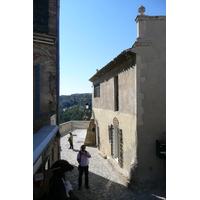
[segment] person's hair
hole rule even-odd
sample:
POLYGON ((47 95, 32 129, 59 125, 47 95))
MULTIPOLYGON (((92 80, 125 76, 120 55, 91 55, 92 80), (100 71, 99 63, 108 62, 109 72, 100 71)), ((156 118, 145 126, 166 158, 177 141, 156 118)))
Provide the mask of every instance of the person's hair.
POLYGON ((85 145, 82 145, 81 148, 82 151, 83 147, 85 147, 85 145))

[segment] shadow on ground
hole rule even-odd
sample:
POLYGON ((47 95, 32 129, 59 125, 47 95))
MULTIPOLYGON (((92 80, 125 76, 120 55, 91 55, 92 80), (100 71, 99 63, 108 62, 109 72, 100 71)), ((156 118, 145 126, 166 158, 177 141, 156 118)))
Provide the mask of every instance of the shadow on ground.
POLYGON ((90 189, 86 189, 84 183, 84 174, 83 177, 83 183, 82 188, 79 192, 78 187, 78 168, 74 165, 74 170, 71 172, 67 172, 66 174, 66 178, 72 185, 74 194, 81 200, 87 199, 88 200, 92 199, 91 200, 95 199, 100 200, 100 199, 105 200, 103 199, 118 200, 137 200, 154 199, 156 200, 161 199, 165 199, 165 194, 163 196, 164 198, 160 198, 162 194, 142 194, 138 195, 125 186, 109 180, 94 173, 90 172, 89 173, 89 183, 90 189))

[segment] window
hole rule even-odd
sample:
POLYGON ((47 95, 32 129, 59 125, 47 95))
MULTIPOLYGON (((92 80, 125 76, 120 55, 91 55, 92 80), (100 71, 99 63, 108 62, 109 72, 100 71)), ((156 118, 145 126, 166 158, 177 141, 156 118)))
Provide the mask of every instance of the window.
POLYGON ((100 97, 100 83, 99 83, 95 85, 94 86, 94 98, 99 97, 100 97))
POLYGON ((33 3, 33 31, 35 32, 44 33, 48 34, 48 26, 49 10, 49 0, 34 0, 33 3))
POLYGON ((114 79, 114 111, 118 111, 119 109, 119 101, 118 98, 119 100, 118 89, 118 76, 115 76, 114 79))
POLYGON ((109 140, 111 143, 111 155, 118 163, 121 168, 123 168, 123 138, 122 129, 119 128, 119 120, 115 117, 113 120, 113 126, 111 123, 111 126, 108 126, 109 132, 109 140))
POLYGON ((118 125, 114 125, 116 124, 109 126, 109 127, 111 134, 109 132, 109 136, 111 140, 111 155, 118 163, 121 168, 123 168, 123 138, 122 129, 119 129, 118 125))
POLYGON ((50 161, 49 156, 47 160, 45 163, 45 170, 49 170, 50 168, 50 161))

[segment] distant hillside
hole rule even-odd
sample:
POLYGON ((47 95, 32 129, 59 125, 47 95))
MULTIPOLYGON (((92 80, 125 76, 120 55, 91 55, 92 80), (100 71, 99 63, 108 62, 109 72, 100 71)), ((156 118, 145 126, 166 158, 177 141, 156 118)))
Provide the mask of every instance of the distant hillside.
POLYGON ((86 103, 88 103, 91 109, 92 100, 91 97, 91 93, 84 93, 82 94, 76 94, 66 95, 62 95, 60 96, 60 100, 59 104, 60 108, 71 107, 75 105, 79 104, 83 106, 85 106, 86 103))
POLYGON ((92 102, 92 98, 91 93, 83 93, 81 94, 62 95, 61 95, 59 99, 59 122, 60 124, 68 121, 75 120, 83 120, 83 119, 85 115, 87 116, 87 120, 90 120, 91 116, 92 102), (87 111, 86 108, 86 103, 90 104, 89 105, 89 109, 87 111))

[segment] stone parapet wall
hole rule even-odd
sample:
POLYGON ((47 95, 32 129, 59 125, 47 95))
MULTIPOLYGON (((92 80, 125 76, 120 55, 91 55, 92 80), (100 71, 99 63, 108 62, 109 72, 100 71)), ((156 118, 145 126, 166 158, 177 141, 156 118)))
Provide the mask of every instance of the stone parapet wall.
POLYGON ((72 128, 72 121, 68 121, 70 122, 66 122, 59 125, 59 131, 61 135, 64 133, 65 133, 71 130, 72 128))
POLYGON ((87 129, 89 126, 90 121, 68 121, 70 122, 66 122, 59 125, 59 131, 61 135, 67 132, 72 131, 75 129, 87 129))

